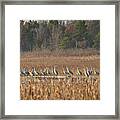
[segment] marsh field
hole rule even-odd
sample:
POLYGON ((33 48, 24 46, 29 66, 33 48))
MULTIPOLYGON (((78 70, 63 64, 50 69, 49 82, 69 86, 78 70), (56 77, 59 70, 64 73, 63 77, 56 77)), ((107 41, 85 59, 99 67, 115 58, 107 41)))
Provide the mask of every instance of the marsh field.
POLYGON ((81 75, 77 75, 77 68, 78 66, 83 73, 83 69, 87 67, 89 68, 91 67, 96 69, 94 70, 100 70, 100 58, 99 54, 95 51, 87 51, 83 50, 85 51, 78 54, 74 54, 71 52, 64 54, 64 52, 60 52, 58 55, 58 52, 49 52, 51 53, 45 52, 26 52, 21 55, 21 59, 20 64, 22 69, 26 67, 31 72, 33 65, 39 73, 41 69, 50 68, 51 68, 56 65, 56 69, 58 73, 57 77, 53 75, 46 75, 45 77, 37 76, 21 76, 20 85, 20 94, 21 100, 99 100, 100 98, 100 75, 96 75, 94 74, 90 76, 81 75), (67 66, 73 73, 73 75, 69 77, 66 77, 63 72, 63 68, 67 66))

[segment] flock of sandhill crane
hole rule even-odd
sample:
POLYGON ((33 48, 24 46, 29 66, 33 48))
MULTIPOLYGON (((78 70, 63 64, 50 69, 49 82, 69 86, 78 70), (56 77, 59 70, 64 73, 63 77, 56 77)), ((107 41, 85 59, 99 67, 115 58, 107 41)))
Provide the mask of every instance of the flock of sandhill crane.
MULTIPOLYGON (((60 74, 56 68, 54 65, 54 67, 50 69, 50 68, 47 67, 43 69, 39 70, 39 73, 34 66, 32 69, 33 70, 28 70, 26 67, 22 69, 21 68, 20 75, 23 76, 56 76, 60 75, 60 74)), ((99 75, 100 74, 99 71, 94 68, 90 67, 89 68, 87 67, 82 69, 84 70, 81 70, 78 66, 75 73, 71 70, 69 69, 71 68, 65 67, 62 71, 63 75, 70 77, 74 75, 81 76, 89 77, 95 75, 99 75)))

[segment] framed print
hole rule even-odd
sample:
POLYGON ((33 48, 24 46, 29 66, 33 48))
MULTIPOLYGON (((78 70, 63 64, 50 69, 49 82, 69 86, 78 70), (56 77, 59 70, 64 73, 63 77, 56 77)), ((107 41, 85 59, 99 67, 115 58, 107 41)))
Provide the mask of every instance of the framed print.
POLYGON ((2 1, 1 4, 1 77, 1 118, 4 119, 119 119, 119 14, 120 5, 117 0, 105 1, 83 1, 79 0, 80 1, 7 1, 2 1))

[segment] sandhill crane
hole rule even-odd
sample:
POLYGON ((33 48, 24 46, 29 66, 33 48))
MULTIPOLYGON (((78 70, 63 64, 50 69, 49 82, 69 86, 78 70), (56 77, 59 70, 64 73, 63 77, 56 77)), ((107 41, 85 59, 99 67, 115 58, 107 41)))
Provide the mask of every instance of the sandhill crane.
POLYGON ((68 72, 63 68, 63 74, 69 76, 70 76, 68 72))
POLYGON ((89 69, 90 75, 93 75, 93 68, 91 66, 89 69))
POLYGON ((77 66, 77 73, 75 74, 82 76, 82 72, 77 66))
POLYGON ((67 72, 71 75, 73 75, 73 73, 67 66, 66 68, 67 72))
POLYGON ((40 74, 34 69, 36 68, 32 68, 32 72, 33 76, 38 76, 40 74))
POLYGON ((29 76, 30 75, 28 69, 26 67, 25 70, 26 76, 29 76))
POLYGON ((52 74, 50 72, 50 70, 47 66, 46 70, 46 74, 48 75, 52 74))
POLYGON ((68 67, 66 67, 66 71, 63 67, 63 74, 67 76, 68 77, 69 77, 74 74, 72 72, 69 68, 68 70, 68 67))
POLYGON ((44 68, 43 71, 42 71, 45 76, 46 74, 46 68, 44 68))
POLYGON ((32 72, 30 71, 29 70, 29 75, 32 76, 33 76, 32 72))
POLYGON ((82 70, 84 71, 84 75, 87 77, 89 77, 89 74, 85 68, 82 70))
POLYGON ((54 68, 52 66, 50 73, 51 71, 51 75, 54 75, 54 68))
POLYGON ((96 75, 99 75, 100 73, 97 69, 96 71, 96 75))
POLYGON ((88 74, 88 78, 91 74, 90 69, 87 67, 86 68, 86 73, 88 74))
POLYGON ((40 70, 40 75, 44 76, 45 74, 42 70, 41 68, 40 70))
POLYGON ((20 70, 20 75, 22 76, 26 76, 26 72, 25 68, 24 68, 20 70))
POLYGON ((22 70, 21 68, 20 75, 23 76, 29 76, 29 72, 27 68, 23 68, 22 70))
POLYGON ((58 74, 58 70, 57 72, 55 65, 53 69, 53 74, 57 76, 58 74))
POLYGON ((96 71, 94 67, 93 70, 94 75, 99 75, 99 71, 97 69, 96 71))

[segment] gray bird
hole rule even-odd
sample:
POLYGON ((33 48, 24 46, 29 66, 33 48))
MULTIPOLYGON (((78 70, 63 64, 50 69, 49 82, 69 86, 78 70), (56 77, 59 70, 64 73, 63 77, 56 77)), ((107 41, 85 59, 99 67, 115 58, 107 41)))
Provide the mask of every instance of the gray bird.
POLYGON ((66 68, 67 72, 71 75, 73 75, 73 73, 67 66, 66 68))
POLYGON ((38 76, 39 74, 35 69, 33 66, 32 71, 33 76, 38 76))
POLYGON ((57 76, 58 74, 58 70, 57 72, 55 65, 53 69, 53 74, 57 76))
POLYGON ((43 72, 44 75, 47 75, 47 69, 45 67, 42 72, 43 72))
POLYGON ((25 68, 24 68, 20 70, 20 75, 22 76, 26 76, 25 68))
POLYGON ((23 68, 22 70, 21 68, 20 75, 23 76, 28 76, 29 74, 28 70, 26 69, 28 68, 23 68))
POLYGON ((89 75, 88 71, 84 68, 83 71, 84 71, 84 75, 87 77, 89 77, 89 75))
POLYGON ((27 76, 31 75, 30 74, 27 68, 25 68, 26 77, 27 76))
POLYGON ((98 70, 94 70, 96 69, 94 67, 93 70, 94 75, 99 75, 100 74, 98 70))
POLYGON ((50 70, 47 66, 46 71, 47 76, 48 75, 51 75, 50 70))
POLYGON ((68 77, 72 77, 71 76, 70 72, 66 71, 68 70, 63 68, 63 74, 68 77))
POLYGON ((42 69, 40 71, 40 75, 42 76, 46 75, 45 74, 42 69))
POLYGON ((76 74, 80 76, 82 76, 82 72, 77 66, 77 73, 76 74))

